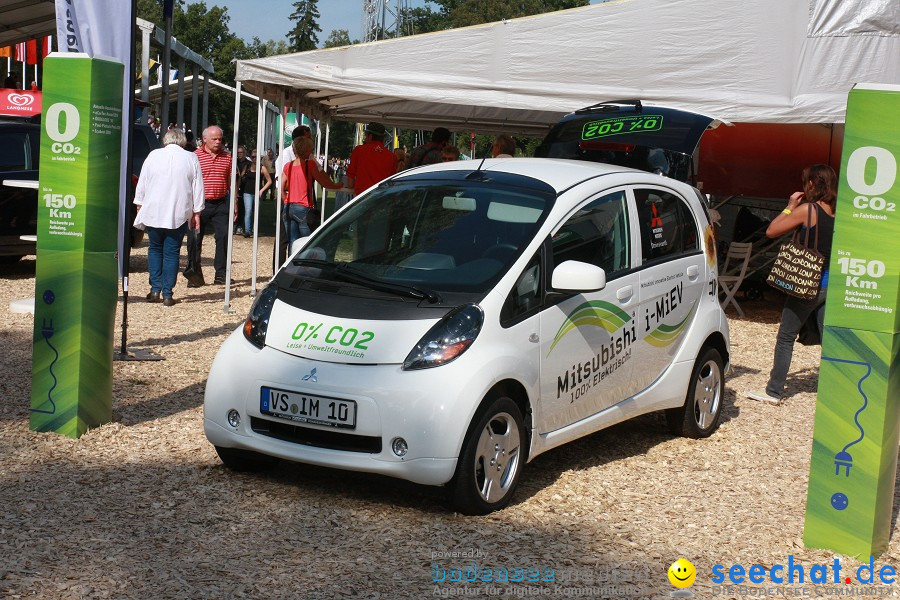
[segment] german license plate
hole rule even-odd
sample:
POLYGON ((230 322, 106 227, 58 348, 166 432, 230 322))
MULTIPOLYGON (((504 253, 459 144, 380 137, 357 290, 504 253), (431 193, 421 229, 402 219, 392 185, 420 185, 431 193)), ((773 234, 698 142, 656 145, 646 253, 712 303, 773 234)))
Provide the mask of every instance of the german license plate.
POLYGON ((312 395, 291 391, 271 388, 263 386, 261 390, 260 409, 261 413, 296 422, 351 429, 355 428, 357 406, 355 401, 338 399, 312 395))

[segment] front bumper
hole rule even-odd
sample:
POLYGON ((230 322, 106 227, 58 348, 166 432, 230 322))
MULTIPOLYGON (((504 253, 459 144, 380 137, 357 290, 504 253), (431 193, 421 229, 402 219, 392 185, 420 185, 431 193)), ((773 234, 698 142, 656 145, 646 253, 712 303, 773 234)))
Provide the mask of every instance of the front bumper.
POLYGON ((204 401, 204 430, 209 441, 217 446, 250 450, 292 461, 350 470, 384 474, 423 484, 442 485, 453 477, 460 448, 472 414, 491 383, 488 371, 472 372, 463 359, 437 368, 418 371, 402 371, 400 365, 357 365, 316 361, 297 357, 270 348, 258 349, 245 340, 239 329, 226 340, 214 361, 206 386, 204 401), (260 390, 263 386, 326 397, 354 401, 357 407, 356 426, 352 430, 292 422, 260 413, 260 390), (408 443, 408 453, 401 458, 392 453, 391 442, 400 436, 408 443), (226 416, 231 409, 240 412, 241 422, 237 428, 230 426, 226 416), (302 379, 316 369, 315 378, 302 379))

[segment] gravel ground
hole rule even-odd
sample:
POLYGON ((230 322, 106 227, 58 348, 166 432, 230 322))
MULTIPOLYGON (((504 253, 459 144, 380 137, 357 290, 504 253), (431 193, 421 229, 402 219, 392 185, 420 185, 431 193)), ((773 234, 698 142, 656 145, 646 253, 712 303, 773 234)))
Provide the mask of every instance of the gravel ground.
MULTIPOLYGON (((541 593, 554 597, 666 598, 673 589, 666 577, 667 567, 680 556, 692 561, 700 575, 691 589, 697 597, 746 598, 759 590, 715 590, 710 580, 712 565, 786 564, 789 556, 804 566, 834 562, 834 553, 803 547, 802 533, 820 347, 798 347, 787 387, 795 393, 780 407, 744 399, 745 391, 765 384, 779 315, 777 295, 768 292, 767 301, 741 302, 748 316, 731 320, 733 362, 722 426, 709 440, 696 441, 670 437, 660 414, 648 415, 546 453, 527 466, 512 506, 488 517, 465 517, 446 510, 441 491, 383 477, 288 464, 264 476, 226 472, 202 432, 202 400, 205 378, 216 350, 249 310, 251 240, 236 238, 232 314, 224 313, 222 285, 187 290, 181 280, 174 294, 181 302, 171 309, 147 302, 146 247, 134 251, 129 310, 129 348, 151 348, 166 357, 163 361, 114 363, 114 422, 91 431, 76 441, 56 435, 28 431, 32 316, 10 313, 9 301, 34 294, 34 257, 1 268, 0 391, 0 596, 58 598, 411 598, 460 596, 529 597, 541 593), (490 568, 554 570, 554 582, 480 584, 448 581, 471 563, 490 568)), ((797 594, 857 596, 842 585, 815 586, 806 583, 797 594)), ((900 567, 900 542, 895 532, 887 552, 874 562, 900 567)), ((268 276, 272 239, 262 239, 260 272, 268 276)), ((861 563, 841 556, 842 576, 861 563)), ((883 595, 900 596, 900 584, 878 588, 883 595)), ((212 280, 211 262, 204 258, 207 280, 212 280)))

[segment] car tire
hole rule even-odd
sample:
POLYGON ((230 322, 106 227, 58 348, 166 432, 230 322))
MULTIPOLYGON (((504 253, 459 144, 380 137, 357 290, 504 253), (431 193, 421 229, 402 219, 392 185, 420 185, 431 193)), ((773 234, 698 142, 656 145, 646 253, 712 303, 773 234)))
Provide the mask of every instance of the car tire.
POLYGON ((222 463, 229 469, 240 472, 261 472, 269 470, 275 466, 280 459, 247 450, 215 446, 215 449, 222 463))
POLYGON ((518 483, 525 459, 527 438, 520 409, 509 397, 500 396, 487 403, 485 409, 476 414, 465 438, 450 489, 450 502, 453 509, 460 513, 468 515, 483 515, 500 509, 509 504, 518 483))
POLYGON ((666 416, 670 430, 677 435, 696 439, 708 437, 718 428, 724 396, 724 362, 718 350, 707 346, 701 353, 694 365, 684 405, 678 408, 666 410, 666 416))

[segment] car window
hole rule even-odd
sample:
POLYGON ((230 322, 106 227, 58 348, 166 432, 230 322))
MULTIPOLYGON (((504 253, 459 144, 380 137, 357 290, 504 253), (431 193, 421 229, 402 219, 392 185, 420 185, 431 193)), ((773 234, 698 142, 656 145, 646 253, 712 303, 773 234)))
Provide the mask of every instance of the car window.
POLYGON ((629 230, 625 191, 616 191, 591 202, 584 206, 568 219, 552 238, 553 265, 557 265, 567 260, 574 260, 593 264, 604 269, 608 280, 630 268, 630 257, 629 230))
POLYGON ((664 190, 639 188, 634 190, 641 236, 642 252, 642 260, 644 264, 674 257, 697 250, 699 246, 696 222, 685 202, 675 194, 664 190))
POLYGON ((0 171, 20 171, 32 168, 30 165, 30 153, 28 150, 28 137, 26 132, 19 132, 11 133, 0 133, 0 171))
POLYGON ((501 311, 500 320, 502 325, 509 326, 519 321, 523 317, 537 310, 541 305, 543 294, 541 255, 539 251, 529 262, 511 290, 501 311))

